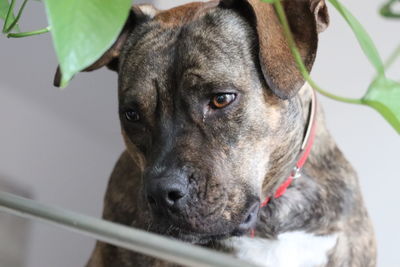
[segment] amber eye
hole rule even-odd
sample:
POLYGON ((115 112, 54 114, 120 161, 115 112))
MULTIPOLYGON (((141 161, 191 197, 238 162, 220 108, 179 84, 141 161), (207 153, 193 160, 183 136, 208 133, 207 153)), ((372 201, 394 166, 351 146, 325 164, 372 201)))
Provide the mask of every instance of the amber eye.
POLYGON ((140 120, 140 116, 139 112, 138 112, 135 110, 130 110, 125 112, 125 117, 128 121, 132 122, 136 122, 140 120))
POLYGON ((217 109, 221 109, 226 107, 233 102, 236 98, 236 94, 232 93, 220 93, 222 94, 217 94, 212 97, 210 104, 212 108, 217 109))

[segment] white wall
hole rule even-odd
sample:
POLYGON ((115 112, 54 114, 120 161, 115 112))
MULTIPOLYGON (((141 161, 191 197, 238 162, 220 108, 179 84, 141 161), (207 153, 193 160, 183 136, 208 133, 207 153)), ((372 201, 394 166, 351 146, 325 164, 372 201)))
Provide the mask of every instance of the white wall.
MULTIPOLYGON (((23 39, 0 39, 0 176, 32 192, 35 199, 94 216, 100 216, 103 195, 108 177, 116 160, 123 149, 117 117, 116 75, 106 70, 78 75, 64 91, 52 87, 53 73, 57 65, 49 34, 23 39)), ((373 219, 379 244, 379 266, 400 266, 398 247, 400 217, 397 205, 400 201, 398 168, 400 143, 400 138, 376 112, 368 108, 338 103, 320 96, 325 109, 329 126, 341 148, 358 171, 367 206, 373 219)), ((312 75, 320 85, 339 94, 356 97, 362 95, 373 74, 373 70, 362 54, 351 33, 331 6, 331 27, 321 36, 319 55, 312 75)), ((27 257, 29 267, 58 267, 83 266, 93 246, 93 240, 44 224, 34 222, 30 241, 30 250, 27 257)), ((389 22, 380 18, 376 11, 380 1, 367 0, 362 2, 346 0, 346 4, 369 30, 384 58, 400 43, 399 22, 389 22)), ((43 5, 34 1, 30 3, 21 26, 27 30, 36 29, 45 25, 43 5)), ((157 7, 164 8, 188 1, 158 1, 157 7)), ((396 64, 390 73, 399 80, 400 64, 396 64)))

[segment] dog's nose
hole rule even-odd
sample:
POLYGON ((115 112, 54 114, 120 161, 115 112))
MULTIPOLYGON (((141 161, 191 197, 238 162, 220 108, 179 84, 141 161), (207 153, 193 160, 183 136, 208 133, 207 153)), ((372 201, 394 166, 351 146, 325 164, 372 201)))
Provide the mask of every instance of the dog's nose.
POLYGON ((234 230, 233 235, 240 236, 248 232, 250 230, 255 228, 258 217, 258 216, 260 205, 259 201, 256 201, 258 202, 252 204, 243 217, 243 220, 241 224, 234 230))
POLYGON ((153 179, 149 184, 147 192, 149 202, 153 207, 162 209, 165 208, 169 209, 173 211, 179 211, 184 204, 186 197, 188 193, 188 188, 186 178, 179 175, 173 176, 169 175, 168 177, 153 179))

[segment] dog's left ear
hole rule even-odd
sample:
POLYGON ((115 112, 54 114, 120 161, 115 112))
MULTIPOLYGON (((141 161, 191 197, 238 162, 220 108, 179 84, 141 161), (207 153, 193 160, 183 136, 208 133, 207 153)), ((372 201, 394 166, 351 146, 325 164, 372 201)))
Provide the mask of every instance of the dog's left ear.
MULTIPOLYGON (((98 60, 88 67, 82 71, 86 72, 96 70, 105 66, 114 71, 118 71, 118 66, 119 64, 118 59, 124 45, 130 33, 131 33, 135 26, 151 19, 159 12, 154 6, 150 5, 134 5, 131 9, 130 14, 122 30, 117 39, 114 43, 98 60)), ((61 72, 58 66, 54 79, 54 86, 59 87, 61 80, 61 72)))
MULTIPOLYGON (((298 68, 285 37, 278 17, 272 4, 267 3, 260 0, 220 0, 220 6, 227 8, 233 8, 240 14, 246 18, 255 29, 258 37, 258 50, 260 64, 261 69, 268 85, 277 96, 283 99, 287 99, 295 95, 304 84, 304 79, 298 68)), ((329 18, 326 5, 324 0, 281 0, 293 34, 296 43, 306 67, 310 71, 314 62, 316 54, 318 42, 318 33, 322 32, 329 25, 329 18)))

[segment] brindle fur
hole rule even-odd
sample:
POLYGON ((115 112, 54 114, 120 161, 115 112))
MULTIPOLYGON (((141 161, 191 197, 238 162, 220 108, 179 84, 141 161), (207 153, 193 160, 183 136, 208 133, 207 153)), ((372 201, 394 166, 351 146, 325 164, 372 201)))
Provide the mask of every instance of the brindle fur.
MULTIPOLYGON (((122 130, 127 149, 119 159, 111 176, 105 198, 103 217, 107 220, 178 238, 228 252, 232 250, 217 241, 229 237, 251 201, 271 195, 288 176, 297 158, 307 122, 312 89, 306 83, 297 94, 298 79, 289 76, 284 83, 293 87, 278 92, 280 83, 272 90, 266 75, 273 73, 263 69, 264 59, 274 69, 273 63, 259 55, 261 37, 248 13, 243 14, 240 8, 229 8, 214 1, 203 4, 194 3, 166 11, 158 11, 149 7, 133 7, 136 14, 128 33, 121 34, 124 44, 117 43, 109 50, 113 53, 123 46, 120 57, 107 55, 89 71, 107 63, 119 71, 119 96, 122 130), (147 179, 162 175, 175 175, 177 170, 188 173, 191 198, 179 217, 169 213, 161 217, 153 214, 144 194, 147 179), (209 110, 206 105, 211 93, 236 91, 238 99, 224 110, 209 110), (141 123, 130 123, 124 117, 124 111, 134 106, 142 111, 141 123)), ((375 266, 375 242, 372 227, 363 202, 356 174, 344 157, 326 129, 321 108, 319 108, 315 143, 310 156, 303 170, 303 176, 292 184, 281 198, 272 200, 269 205, 261 209, 256 229, 256 236, 272 239, 285 232, 299 230, 319 235, 338 234, 337 244, 330 252, 328 266, 375 266)), ((133 266, 175 266, 170 263, 144 256, 110 245, 98 242, 89 263, 88 267, 133 266)), ((315 56, 315 51, 308 54, 302 51, 310 69, 315 56)), ((276 18, 271 20, 272 27, 278 27, 276 18)), ((316 48, 316 40, 314 36, 310 46, 316 48)), ((319 30, 324 26, 316 25, 314 31, 319 30)), ((271 81, 279 83, 279 76, 271 81)), ((321 1, 310 1, 314 6, 321 1)))

